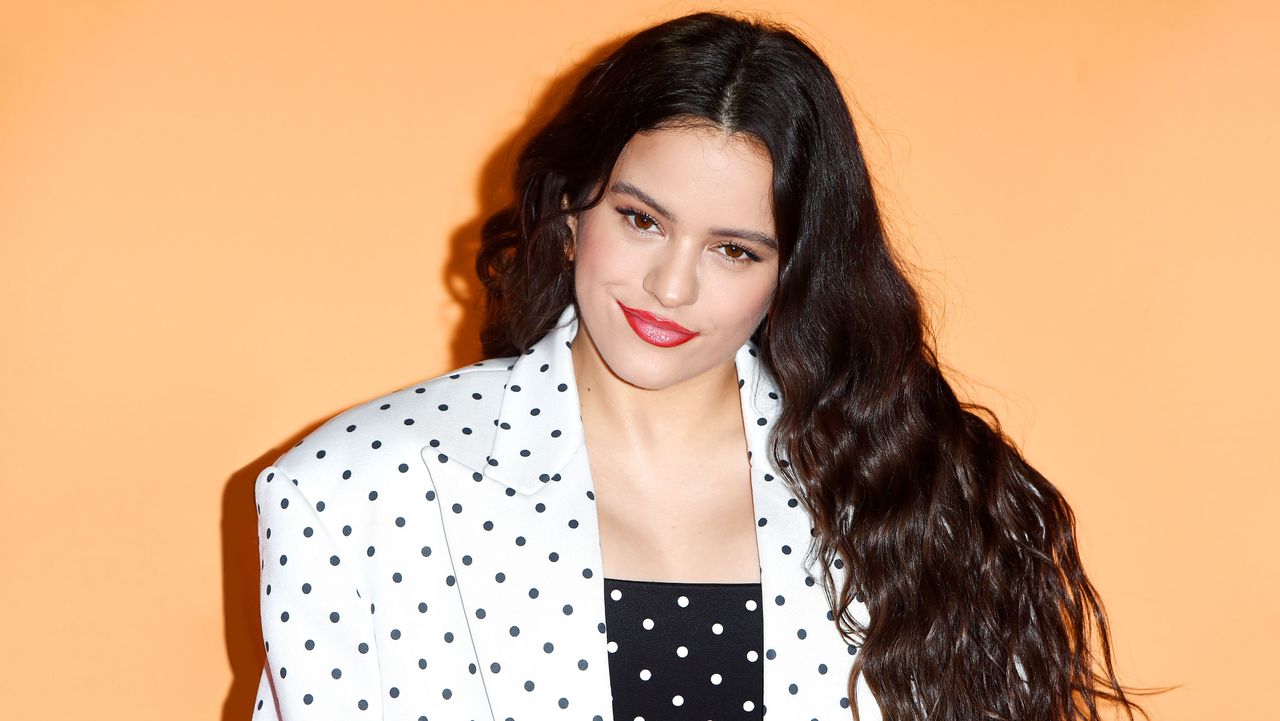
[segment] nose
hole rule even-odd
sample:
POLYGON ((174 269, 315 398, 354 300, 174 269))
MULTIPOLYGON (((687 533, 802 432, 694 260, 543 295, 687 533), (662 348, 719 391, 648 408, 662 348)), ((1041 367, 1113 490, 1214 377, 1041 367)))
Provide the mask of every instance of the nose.
POLYGON ((674 307, 691 304, 696 301, 698 292, 698 262, 700 255, 697 244, 680 244, 673 242, 666 245, 659 253, 655 261, 644 277, 643 287, 665 307, 674 307))

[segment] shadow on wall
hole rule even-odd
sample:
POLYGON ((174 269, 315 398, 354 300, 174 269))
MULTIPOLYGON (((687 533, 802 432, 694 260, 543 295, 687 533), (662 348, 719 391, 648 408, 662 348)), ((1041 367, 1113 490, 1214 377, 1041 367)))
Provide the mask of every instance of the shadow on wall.
MULTIPOLYGON (((220 714, 222 721, 244 721, 252 716, 260 674, 265 660, 259 610, 259 565, 254 483, 259 472, 329 419, 319 419, 284 443, 231 474, 224 487, 221 518, 223 597, 225 646, 233 677, 220 714)), ((585 73, 621 46, 625 39, 624 35, 597 48, 581 64, 551 82, 524 122, 492 151, 482 168, 477 190, 479 214, 456 229, 450 237, 450 251, 441 280, 449 296, 465 310, 450 346, 450 370, 483 359, 479 336, 484 320, 483 307, 484 293, 474 267, 483 222, 491 214, 513 203, 512 180, 519 150, 565 102, 585 73)), ((388 388, 369 397, 372 398, 395 389, 388 388)))

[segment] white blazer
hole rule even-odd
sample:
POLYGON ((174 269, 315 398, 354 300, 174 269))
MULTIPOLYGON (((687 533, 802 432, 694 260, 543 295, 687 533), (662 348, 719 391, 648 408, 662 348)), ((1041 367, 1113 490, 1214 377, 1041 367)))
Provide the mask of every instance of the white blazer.
MULTIPOLYGON (((255 485, 261 565, 261 620, 267 655, 252 719, 442 721, 612 721, 602 564, 596 509, 569 346, 579 327, 575 309, 569 304, 553 330, 520 356, 485 360, 356 406, 334 417, 260 472, 255 485)), ((839 636, 817 567, 805 563, 812 536, 812 520, 771 466, 765 442, 782 400, 750 340, 735 355, 748 443, 762 590, 763 650, 754 658, 763 665, 765 717, 785 721, 850 719, 853 702, 867 721, 880 719, 880 710, 861 676, 852 702, 845 687, 857 650, 839 636)), ((854 616, 867 621, 866 607, 857 603, 854 616)), ((839 581, 843 563, 830 569, 839 581)))

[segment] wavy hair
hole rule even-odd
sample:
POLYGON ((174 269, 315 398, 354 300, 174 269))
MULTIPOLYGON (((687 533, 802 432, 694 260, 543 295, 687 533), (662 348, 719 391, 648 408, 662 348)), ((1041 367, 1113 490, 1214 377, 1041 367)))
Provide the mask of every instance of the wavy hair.
POLYGON ((573 296, 573 271, 561 254, 571 237, 565 217, 596 206, 622 148, 635 133, 682 124, 707 124, 758 140, 772 156, 774 218, 780 246, 778 286, 766 318, 752 335, 786 402, 770 438, 775 464, 814 518, 817 535, 811 554, 849 569, 839 586, 826 569, 823 580, 841 635, 860 647, 848 685, 851 700, 858 675, 863 673, 887 721, 927 718, 931 721, 1099 719, 1105 705, 1119 705, 1131 720, 1135 709, 1113 668, 1106 614, 1079 560, 1072 511, 1064 498, 1014 447, 989 409, 959 400, 939 368, 918 295, 889 247, 853 120, 833 74, 812 47, 784 26, 758 19, 699 12, 642 30, 589 70, 563 105, 522 148, 515 171, 515 203, 486 218, 475 268, 486 291, 486 320, 480 339, 488 357, 519 355, 545 334, 573 296), (867 603, 870 621, 861 625, 849 609, 854 598, 867 603))

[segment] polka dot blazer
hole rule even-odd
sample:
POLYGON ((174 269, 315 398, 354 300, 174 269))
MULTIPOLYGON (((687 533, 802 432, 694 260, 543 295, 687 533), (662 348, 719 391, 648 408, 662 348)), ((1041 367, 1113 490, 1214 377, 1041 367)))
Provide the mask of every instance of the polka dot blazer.
MULTIPOLYGON (((551 331, 521 356, 484 360, 352 408, 334 417, 260 472, 255 485, 261 565, 260 602, 266 656, 252 717, 256 720, 612 721, 603 575, 596 510, 569 347, 579 323, 571 304, 551 331)), ((851 700, 845 684, 858 649, 839 636, 818 570, 808 556, 813 524, 770 464, 765 442, 781 403, 774 383, 749 340, 735 355, 747 435, 761 572, 763 641, 763 711, 777 721, 850 719, 854 703, 867 721, 881 718, 876 702, 861 678, 851 700)), ((867 609, 859 603, 852 611, 865 622, 867 609)), ((839 581, 842 563, 831 569, 839 581)))

